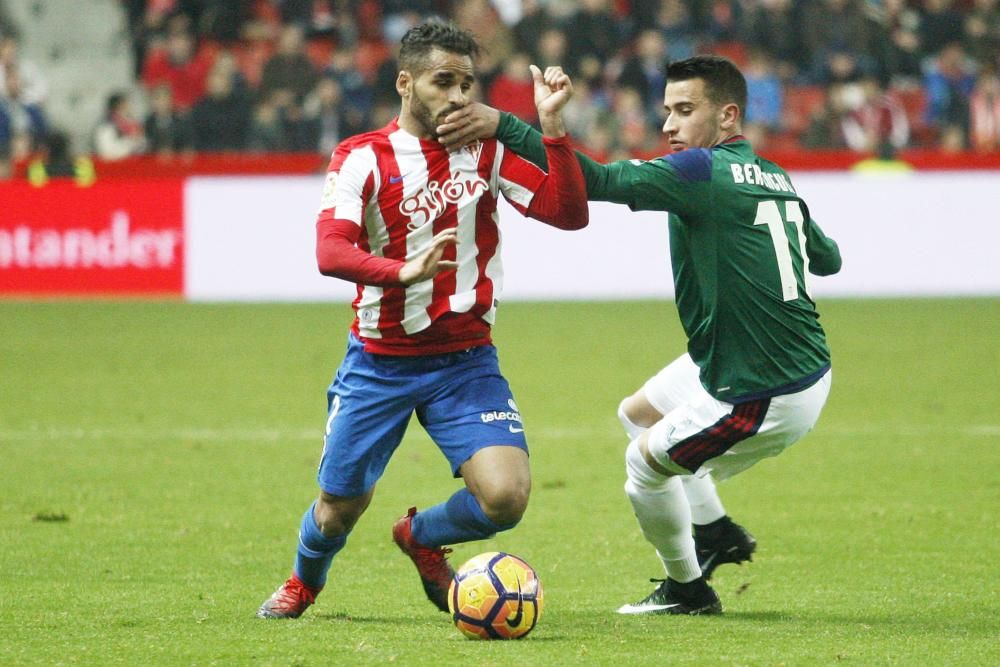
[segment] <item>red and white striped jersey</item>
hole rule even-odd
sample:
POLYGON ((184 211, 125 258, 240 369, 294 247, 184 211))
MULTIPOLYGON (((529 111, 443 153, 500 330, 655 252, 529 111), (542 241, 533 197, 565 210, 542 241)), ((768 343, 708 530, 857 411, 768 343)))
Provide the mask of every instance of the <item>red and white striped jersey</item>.
MULTIPOLYGON (((446 247, 443 259, 457 261, 458 269, 441 272, 435 278, 405 287, 383 277, 379 287, 354 276, 358 283, 353 331, 364 341, 369 352, 403 355, 443 353, 489 343, 497 302, 504 282, 497 200, 500 193, 523 214, 537 213, 530 208, 536 193, 547 178, 546 173, 492 139, 450 153, 437 141, 419 139, 391 122, 386 128, 348 138, 334 150, 328 172, 317 224, 347 221, 359 227, 356 246, 373 258, 407 261, 426 250, 437 232, 457 227, 457 244, 446 247)), ((583 202, 582 224, 566 225, 574 229, 586 224, 586 201, 580 174, 578 199, 583 202)), ((559 211, 580 217, 579 201, 559 211)), ((579 169, 567 143, 565 150, 575 169, 579 169)), ((378 260, 391 268, 397 265, 378 260)))

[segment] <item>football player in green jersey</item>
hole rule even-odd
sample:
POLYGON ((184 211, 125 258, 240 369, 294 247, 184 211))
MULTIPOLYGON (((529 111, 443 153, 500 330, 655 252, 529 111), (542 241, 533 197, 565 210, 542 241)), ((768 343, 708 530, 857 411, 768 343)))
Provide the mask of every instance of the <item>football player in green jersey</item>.
MULTIPOLYGON (((748 559, 755 545, 752 537, 726 516, 710 478, 724 479, 784 450, 814 427, 828 395, 831 379, 830 354, 809 287, 809 274, 826 275, 838 272, 842 261, 836 243, 824 235, 782 168, 756 155, 740 131, 746 103, 746 79, 728 59, 700 55, 668 65, 664 101, 664 127, 672 152, 650 161, 626 160, 604 165, 578 154, 586 179, 589 199, 627 204, 631 209, 667 211, 676 306, 688 340, 688 350, 621 403, 618 413, 632 440, 626 452, 627 491, 643 533, 662 561, 668 577, 646 598, 618 609, 623 614, 720 614, 723 605, 706 580, 717 564, 748 559)), ((544 167, 543 145, 537 132, 512 116, 479 104, 453 113, 437 131, 449 147, 494 134, 509 147, 544 167)), ((561 75, 559 68, 548 68, 545 77, 561 75)))

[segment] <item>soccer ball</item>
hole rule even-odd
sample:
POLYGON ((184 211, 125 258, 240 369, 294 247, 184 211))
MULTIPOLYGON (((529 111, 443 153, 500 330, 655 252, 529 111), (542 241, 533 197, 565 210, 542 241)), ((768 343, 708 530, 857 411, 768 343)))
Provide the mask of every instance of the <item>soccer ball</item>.
POLYGON ((525 637, 536 625, 543 609, 543 591, 535 571, 523 560, 516 556, 501 552, 487 552, 468 560, 456 573, 449 588, 448 604, 456 627, 467 637, 477 639, 517 639, 525 637))

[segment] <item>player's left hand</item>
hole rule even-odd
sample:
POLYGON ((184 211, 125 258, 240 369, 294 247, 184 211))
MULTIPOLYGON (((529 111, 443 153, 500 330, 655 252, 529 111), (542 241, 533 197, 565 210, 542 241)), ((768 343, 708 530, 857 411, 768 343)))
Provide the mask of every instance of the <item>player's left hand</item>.
POLYGON ((535 65, 529 65, 534 83, 534 98, 536 106, 540 115, 558 113, 566 104, 572 96, 574 91, 571 79, 559 66, 548 66, 544 73, 535 65))
POLYGON ((480 103, 471 103, 447 115, 444 123, 436 128, 438 139, 449 151, 454 151, 476 141, 489 138, 495 136, 499 125, 500 114, 498 110, 480 103))

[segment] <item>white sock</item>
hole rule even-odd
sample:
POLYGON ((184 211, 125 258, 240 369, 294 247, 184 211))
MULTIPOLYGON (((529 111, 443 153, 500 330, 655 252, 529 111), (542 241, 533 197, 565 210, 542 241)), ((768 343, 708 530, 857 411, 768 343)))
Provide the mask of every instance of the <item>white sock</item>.
POLYGON ((631 421, 624 411, 625 400, 622 400, 619 405, 617 415, 630 441, 634 440, 640 435, 649 428, 637 425, 631 421))
POLYGON ((685 494, 689 503, 693 523, 699 525, 705 525, 713 522, 725 516, 726 512, 719 497, 713 480, 710 475, 699 477, 691 475, 681 477, 685 494))
POLYGON ((625 487, 644 536, 655 547, 669 578, 682 583, 689 582, 701 576, 691 532, 691 512, 680 480, 677 476, 667 477, 652 469, 645 461, 639 449, 638 440, 633 440, 626 451, 626 469, 628 478, 625 487))

